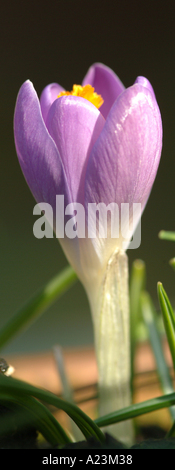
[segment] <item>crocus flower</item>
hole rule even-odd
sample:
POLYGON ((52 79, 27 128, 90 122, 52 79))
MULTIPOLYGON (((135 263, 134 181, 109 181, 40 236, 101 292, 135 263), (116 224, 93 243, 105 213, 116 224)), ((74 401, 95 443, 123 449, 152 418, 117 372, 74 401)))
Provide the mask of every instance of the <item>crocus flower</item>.
MULTIPOLYGON (((70 95, 57 97, 64 89, 56 83, 47 86, 42 93, 40 102, 30 80, 26 81, 20 89, 16 105, 14 123, 15 140, 17 153, 21 167, 27 182, 37 202, 47 202, 55 209, 55 195, 65 195, 65 205, 72 202, 78 202, 84 205, 86 211, 88 203, 96 203, 103 202, 107 205, 112 202, 117 202, 118 206, 125 202, 129 203, 131 209, 134 202, 141 203, 143 209, 150 193, 156 174, 160 158, 162 141, 162 127, 160 113, 152 87, 146 78, 138 77, 134 84, 126 89, 112 70, 105 66, 97 63, 90 68, 82 83, 82 86, 91 85, 104 101, 99 110, 89 101, 79 96, 70 95)), ((84 284, 88 285, 88 279, 93 279, 97 271, 102 270, 116 246, 116 240, 104 240, 97 238, 85 241, 77 238, 71 241, 65 237, 60 241, 68 258, 84 284)))
MULTIPOLYGON (((56 195, 64 195, 65 205, 76 202, 82 204, 87 215, 88 203, 117 203, 119 207, 124 203, 129 203, 130 209, 130 220, 132 221, 132 203, 140 203, 143 210, 149 196, 157 171, 161 154, 162 140, 162 123, 159 109, 152 86, 146 78, 138 77, 133 85, 126 89, 112 70, 102 64, 96 63, 90 68, 82 82, 82 87, 75 87, 73 93, 66 93, 62 87, 55 83, 49 85, 43 90, 40 101, 31 82, 27 81, 23 84, 19 92, 15 109, 14 126, 15 141, 17 153, 22 170, 28 184, 37 202, 48 202, 56 210, 56 195), (87 85, 94 88, 93 92, 89 93, 87 85)), ((94 318, 99 296, 96 294, 105 290, 99 287, 104 285, 106 267, 115 251, 122 251, 121 238, 80 238, 76 237, 70 241, 66 236, 59 239, 68 259, 78 274, 88 294, 94 318)), ((62 217, 61 209, 57 208, 57 218, 62 217)), ((107 288, 106 297, 108 304, 111 296, 107 288)))

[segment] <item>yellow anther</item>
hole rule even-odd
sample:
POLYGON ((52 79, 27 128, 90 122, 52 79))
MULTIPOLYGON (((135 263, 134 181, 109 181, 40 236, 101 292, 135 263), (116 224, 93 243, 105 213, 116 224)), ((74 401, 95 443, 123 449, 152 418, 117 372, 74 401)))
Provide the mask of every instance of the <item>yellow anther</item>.
POLYGON ((71 92, 65 91, 61 92, 58 96, 58 98, 62 97, 63 96, 71 95, 81 97, 89 101, 93 104, 98 108, 102 105, 104 101, 102 97, 95 92, 93 87, 90 85, 81 86, 79 85, 73 85, 73 88, 71 92))

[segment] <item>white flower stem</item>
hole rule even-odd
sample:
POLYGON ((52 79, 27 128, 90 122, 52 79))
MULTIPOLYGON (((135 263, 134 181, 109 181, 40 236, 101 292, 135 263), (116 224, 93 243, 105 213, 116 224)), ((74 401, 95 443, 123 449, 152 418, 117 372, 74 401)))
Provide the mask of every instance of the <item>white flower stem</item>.
MULTIPOLYGON (((95 342, 99 379, 99 415, 102 416, 111 412, 118 410, 131 404, 130 377, 130 333, 129 310, 128 275, 128 261, 127 256, 124 251, 118 250, 112 255, 107 264, 105 272, 97 296, 93 296, 91 303, 95 334, 95 342)), ((106 431, 127 444, 131 444, 133 439, 133 430, 131 421, 124 421, 106 428, 106 431)))

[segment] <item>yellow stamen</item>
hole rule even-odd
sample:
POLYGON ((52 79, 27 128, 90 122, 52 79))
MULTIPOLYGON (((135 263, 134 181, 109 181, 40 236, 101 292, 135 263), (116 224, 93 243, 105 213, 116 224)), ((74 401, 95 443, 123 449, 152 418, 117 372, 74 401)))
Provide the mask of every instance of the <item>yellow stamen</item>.
POLYGON ((65 91, 61 92, 58 96, 58 98, 62 97, 63 96, 71 95, 81 97, 89 101, 93 104, 98 108, 102 105, 104 101, 102 97, 95 92, 94 93, 94 88, 90 85, 89 84, 84 86, 82 86, 74 84, 71 92, 65 91))

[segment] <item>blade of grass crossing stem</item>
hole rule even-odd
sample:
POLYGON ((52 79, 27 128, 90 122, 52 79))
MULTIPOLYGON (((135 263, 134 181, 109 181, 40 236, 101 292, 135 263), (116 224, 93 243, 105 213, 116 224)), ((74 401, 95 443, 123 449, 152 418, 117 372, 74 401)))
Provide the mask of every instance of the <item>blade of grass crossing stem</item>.
POLYGON ((5 325, 0 331, 0 348, 4 347, 7 343, 10 340, 25 327, 25 328, 39 317, 48 307, 74 284, 77 279, 75 272, 73 271, 71 267, 67 267, 50 281, 42 288, 16 313, 13 316, 5 325))
MULTIPOLYGON (((147 328, 150 342, 154 355, 156 361, 159 378, 162 390, 164 394, 173 393, 174 391, 173 385, 167 364, 165 359, 160 336, 159 332, 157 327, 156 314, 153 304, 149 295, 147 292, 142 292, 141 297, 141 309, 144 321, 147 328)), ((170 407, 169 411, 173 420, 175 420, 175 407, 170 407)))
MULTIPOLYGON (((69 383, 69 381, 66 372, 64 361, 63 352, 61 346, 57 345, 56 344, 53 348, 53 352, 56 363, 56 364, 61 382, 62 388, 62 394, 63 398, 69 402, 74 404, 73 392, 69 383)), ((69 427, 72 435, 75 441, 79 441, 83 439, 82 433, 75 423, 69 417, 69 427)))
POLYGON ((98 427, 106 426, 120 421, 134 418, 143 414, 147 413, 171 406, 175 405, 175 393, 174 393, 151 399, 141 403, 132 405, 126 408, 97 419, 93 421, 81 411, 78 407, 72 405, 60 399, 51 393, 28 384, 16 379, 9 378, 0 375, 0 383, 1 393, 10 392, 18 395, 26 396, 31 395, 66 412, 77 424, 80 423, 82 431, 84 430, 84 435, 89 437, 93 435, 103 443, 104 436, 98 427))
POLYGON ((175 370, 175 314, 172 307, 168 297, 161 283, 159 281, 157 288, 158 292, 158 296, 161 309, 163 317, 164 324, 167 337, 171 353, 173 364, 175 370))
POLYGON ((171 393, 173 394, 170 394, 155 398, 136 404, 134 404, 128 407, 123 409, 116 412, 110 413, 111 414, 96 419, 95 422, 99 427, 101 427, 113 424, 121 421, 124 420, 135 418, 144 414, 159 410, 163 408, 167 408, 167 407, 175 405, 175 393, 171 393))

